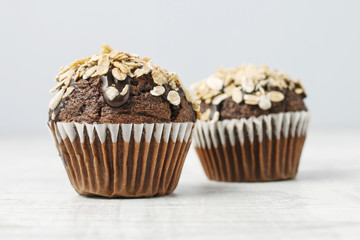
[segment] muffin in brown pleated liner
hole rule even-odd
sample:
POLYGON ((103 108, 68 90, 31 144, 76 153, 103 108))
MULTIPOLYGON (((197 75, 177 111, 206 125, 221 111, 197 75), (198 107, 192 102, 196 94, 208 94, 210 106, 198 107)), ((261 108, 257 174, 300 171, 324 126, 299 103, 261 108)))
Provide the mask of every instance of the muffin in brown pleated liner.
POLYGON ((306 135, 310 114, 304 110, 297 112, 292 112, 272 114, 246 119, 235 119, 218 121, 216 124, 210 122, 200 121, 196 123, 194 134, 194 145, 207 177, 212 180, 232 182, 244 182, 267 181, 290 179, 295 177, 298 169, 300 158, 306 135))
POLYGON ((112 197, 148 197, 168 194, 174 191, 178 183, 185 158, 191 142, 192 129, 194 124, 190 122, 182 123, 131 124, 101 124, 71 123, 49 121, 48 125, 54 137, 60 155, 71 183, 75 190, 82 195, 112 197))

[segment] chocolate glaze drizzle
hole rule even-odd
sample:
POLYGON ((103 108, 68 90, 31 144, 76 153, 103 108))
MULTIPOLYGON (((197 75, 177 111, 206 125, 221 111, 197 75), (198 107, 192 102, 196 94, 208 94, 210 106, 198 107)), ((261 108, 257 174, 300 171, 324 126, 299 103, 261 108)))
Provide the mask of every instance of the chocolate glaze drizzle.
POLYGON ((120 81, 113 77, 111 69, 110 69, 107 74, 100 77, 102 81, 102 91, 105 102, 112 107, 120 107, 124 105, 127 101, 129 99, 131 87, 130 81, 130 77, 128 76, 122 81, 120 81), (128 83, 129 87, 128 90, 124 96, 120 94, 112 100, 107 96, 106 91, 109 86, 113 86, 114 87, 121 93, 124 88, 128 83))

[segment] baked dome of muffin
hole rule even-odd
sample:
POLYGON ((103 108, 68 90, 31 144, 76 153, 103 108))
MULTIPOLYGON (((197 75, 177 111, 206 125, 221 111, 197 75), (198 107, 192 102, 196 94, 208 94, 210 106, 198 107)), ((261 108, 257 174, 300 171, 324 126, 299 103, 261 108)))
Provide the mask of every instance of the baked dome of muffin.
POLYGON ((205 121, 209 120, 215 122, 219 120, 248 118, 275 113, 301 111, 308 111, 303 100, 306 96, 305 92, 300 80, 294 82, 286 73, 275 70, 270 70, 268 66, 264 65, 259 68, 251 64, 229 69, 221 68, 217 70, 208 78, 191 86, 195 93, 195 99, 200 100, 200 104, 201 120, 205 121))
POLYGON ((68 66, 60 68, 55 80, 59 83, 49 92, 57 92, 49 104, 49 118, 54 121, 96 123, 147 123, 180 122, 195 122, 197 113, 193 110, 199 108, 189 93, 182 85, 177 74, 168 72, 158 66, 153 64, 150 58, 141 58, 135 55, 114 50, 106 45, 102 45, 101 53, 90 57, 77 60, 68 66))

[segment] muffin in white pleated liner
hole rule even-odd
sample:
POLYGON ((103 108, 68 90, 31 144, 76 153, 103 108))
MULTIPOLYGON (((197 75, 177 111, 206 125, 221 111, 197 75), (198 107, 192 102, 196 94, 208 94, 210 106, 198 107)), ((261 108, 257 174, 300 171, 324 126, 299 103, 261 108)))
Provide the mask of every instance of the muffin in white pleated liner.
POLYGON ((49 121, 48 125, 54 137, 59 154, 63 161, 71 184, 78 193, 84 195, 93 195, 109 197, 146 197, 169 194, 174 191, 178 183, 185 158, 190 145, 194 123, 190 122, 178 123, 127 124, 93 124, 69 122, 70 123, 49 121))
POLYGON ((223 181, 241 182, 258 181, 269 181, 295 178, 297 172, 301 154, 307 131, 310 117, 310 113, 306 111, 298 111, 265 115, 243 119, 222 120, 215 123, 207 121, 198 121, 195 126, 194 137, 194 145, 205 172, 209 179, 223 181))

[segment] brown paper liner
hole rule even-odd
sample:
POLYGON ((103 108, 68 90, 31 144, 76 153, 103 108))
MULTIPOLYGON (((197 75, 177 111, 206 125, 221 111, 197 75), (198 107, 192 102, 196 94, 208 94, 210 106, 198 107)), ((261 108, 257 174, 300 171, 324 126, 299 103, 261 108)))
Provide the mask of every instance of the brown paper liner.
POLYGON ((242 146, 238 143, 234 146, 229 145, 216 148, 206 148, 194 147, 197 153, 206 174, 209 179, 213 180, 231 182, 246 182, 267 181, 282 180, 295 178, 297 173, 301 154, 306 136, 277 139, 273 141, 266 140, 262 142, 250 143, 242 146))
MULTIPOLYGON (((250 137, 245 127, 242 130, 244 135, 242 144, 239 138, 235 136, 235 144, 230 141, 229 134, 237 136, 240 129, 233 128, 232 133, 228 131, 224 135, 225 142, 222 143, 218 127, 215 130, 215 134, 206 136, 204 133, 205 130, 200 127, 200 131, 196 131, 195 149, 200 160, 206 175, 209 179, 213 180, 231 182, 257 182, 282 180, 295 178, 297 173, 303 146, 306 138, 306 134, 291 134, 276 136, 275 131, 271 131, 271 139, 266 134, 267 126, 263 124, 262 132, 257 131, 255 125, 254 128, 253 138, 250 137), (200 145, 199 137, 206 138, 210 138, 211 146, 205 145, 200 145), (261 138, 257 137, 260 133, 264 136, 261 138), (201 133, 202 136, 196 135, 201 133)), ((301 132, 297 127, 304 127, 296 125, 296 132, 301 132)))
MULTIPOLYGON (((117 142, 113 143, 109 131, 107 131, 105 141, 101 142, 96 132, 93 142, 90 141, 88 133, 84 130, 84 138, 83 143, 77 134, 71 142, 69 137, 62 139, 58 136, 55 122, 47 123, 53 134, 59 154, 62 159, 70 181, 75 190, 81 195, 111 197, 148 197, 165 195, 174 191, 178 183, 185 158, 191 143, 191 133, 187 140, 180 141, 178 140, 174 141, 170 138, 166 142, 163 137, 158 143, 153 135, 148 143, 143 136, 140 142, 136 142, 132 132, 129 143, 125 141, 118 133, 117 142)), ((193 131, 192 127, 188 130, 193 131)))

